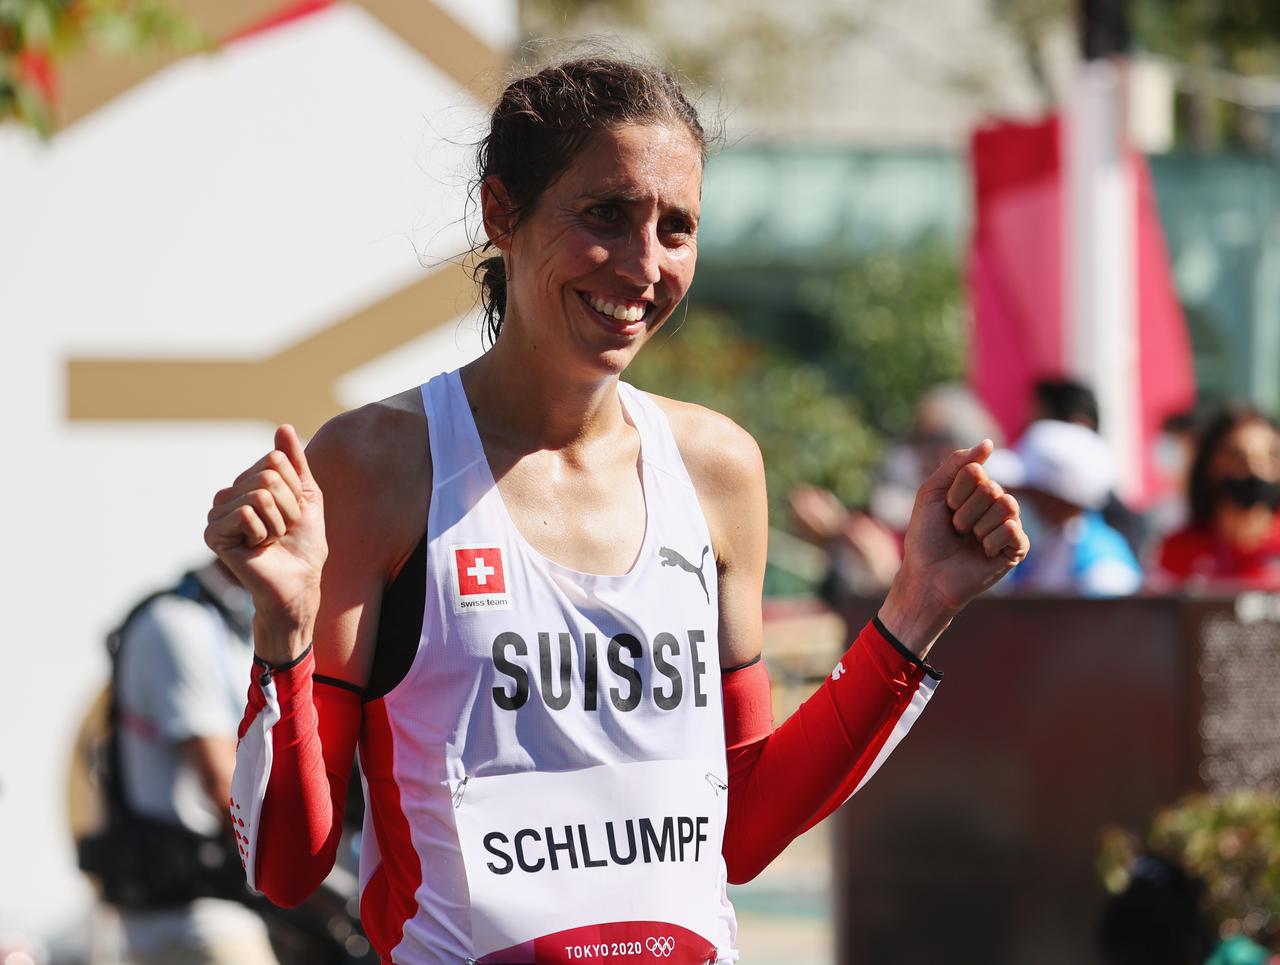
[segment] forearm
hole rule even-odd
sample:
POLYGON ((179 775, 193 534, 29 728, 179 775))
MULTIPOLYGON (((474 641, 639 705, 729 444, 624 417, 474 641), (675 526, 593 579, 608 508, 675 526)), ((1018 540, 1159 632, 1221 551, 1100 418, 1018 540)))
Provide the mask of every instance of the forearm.
POLYGON ((913 583, 904 571, 898 572, 877 615, 883 626, 903 647, 920 660, 924 660, 935 642, 950 624, 957 611, 936 599, 926 586, 922 586, 919 581, 913 583))
POLYGON ((305 899, 331 870, 341 836, 343 811, 361 719, 361 697, 356 691, 314 680, 314 661, 309 650, 294 665, 272 672, 256 662, 245 717, 241 725, 231 804, 249 884, 280 905, 295 905, 305 899))
POLYGON ((724 847, 730 882, 751 880, 797 836, 833 812, 871 776, 919 716, 939 678, 923 664, 896 648, 881 632, 868 625, 815 693, 776 731, 768 714, 768 683, 761 664, 727 675, 724 682, 729 798, 724 847))
POLYGON ((264 663, 271 666, 285 666, 296 660, 306 651, 314 637, 316 614, 319 608, 319 595, 317 591, 313 600, 307 600, 302 606, 270 610, 265 603, 255 598, 255 614, 253 624, 253 636, 255 656, 264 663))

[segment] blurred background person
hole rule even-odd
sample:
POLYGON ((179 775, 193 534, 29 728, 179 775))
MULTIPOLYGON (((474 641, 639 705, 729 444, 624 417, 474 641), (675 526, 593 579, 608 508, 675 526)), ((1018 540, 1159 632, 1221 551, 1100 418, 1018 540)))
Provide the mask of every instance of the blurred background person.
POLYGON ((902 552, 901 539, 920 484, 952 452, 989 437, 999 445, 1002 438, 997 424, 973 393, 962 384, 946 383, 927 389, 915 406, 913 427, 907 439, 889 445, 874 480, 867 510, 848 509, 831 490, 814 486, 797 486, 788 498, 795 533, 830 554, 830 568, 821 592, 826 600, 836 603, 850 596, 874 596, 888 587, 897 571, 902 552))
MULTIPOLYGON (((1099 408, 1096 396, 1092 389, 1082 383, 1067 379, 1041 379, 1035 383, 1033 390, 1032 421, 1055 420, 1083 426, 1096 434, 1100 432, 1099 408)), ((1135 557, 1141 558, 1148 539, 1148 527, 1143 515, 1136 512, 1123 502, 1112 489, 1100 511, 1106 523, 1122 535, 1135 557)))
POLYGON ((244 701, 243 682, 252 662, 252 604, 248 595, 221 564, 210 563, 186 574, 176 586, 151 595, 136 606, 109 640, 113 663, 108 733, 101 775, 108 817, 103 832, 81 845, 81 866, 99 878, 104 899, 118 907, 129 960, 136 965, 275 965, 276 961, 263 919, 243 903, 248 899, 227 806, 234 763, 237 728, 244 701))
POLYGON ((1216 929, 1204 907, 1205 884, 1175 863, 1157 855, 1143 854, 1135 860, 1129 870, 1129 883, 1124 891, 1109 898, 1103 909, 1097 935, 1097 944, 1106 965, 1203 965, 1218 943, 1216 929))
POLYGON ((1083 425, 1044 418, 1032 424, 1014 448, 994 452, 988 464, 993 479, 1015 493, 1030 521, 1032 548, 1026 561, 1018 568, 1010 585, 1013 590, 1093 596, 1118 596, 1136 592, 1142 584, 1142 570, 1123 536, 1103 519, 1102 512, 1114 485, 1115 471, 1112 456, 1103 438, 1083 425))
POLYGON ((1005 440, 997 423, 968 386, 957 383, 943 383, 927 389, 915 405, 911 430, 906 440, 890 443, 874 480, 868 505, 868 513, 897 533, 904 533, 920 483, 953 451, 970 446, 984 438, 991 438, 998 448, 1005 440))
POLYGON ((1280 589, 1280 443, 1280 431, 1273 420, 1248 404, 1236 404, 1219 413, 1206 428, 1192 464, 1188 489, 1189 524, 1165 539, 1158 549, 1153 584, 1161 587, 1223 582, 1264 589, 1280 589))
POLYGON ((1171 534, 1186 526, 1190 517, 1188 492, 1192 465, 1199 445, 1198 425, 1193 413, 1189 411, 1171 415, 1164 420, 1154 443, 1153 462, 1161 484, 1160 493, 1148 510, 1146 516, 1150 541, 1158 543, 1171 534))

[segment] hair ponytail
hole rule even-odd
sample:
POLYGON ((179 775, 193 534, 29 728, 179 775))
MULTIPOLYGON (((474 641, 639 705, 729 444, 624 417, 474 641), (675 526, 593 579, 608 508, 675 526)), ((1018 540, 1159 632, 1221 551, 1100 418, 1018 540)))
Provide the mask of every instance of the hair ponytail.
POLYGON ((474 277, 480 288, 481 307, 485 317, 485 326, 484 333, 491 347, 499 336, 506 308, 507 292, 507 283, 505 263, 501 255, 495 255, 483 259, 475 266, 474 277))

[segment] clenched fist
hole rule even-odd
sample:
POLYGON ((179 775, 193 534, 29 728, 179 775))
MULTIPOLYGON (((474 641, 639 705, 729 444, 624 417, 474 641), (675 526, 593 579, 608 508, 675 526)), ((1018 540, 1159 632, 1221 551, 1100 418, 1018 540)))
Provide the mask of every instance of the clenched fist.
POLYGON ((986 439, 976 447, 952 453, 919 489, 905 539, 903 562, 880 615, 887 628, 918 653, 923 653, 956 613, 1025 558, 1031 544, 1022 528, 1017 500, 987 475, 982 465, 990 455, 994 445, 986 439))
POLYGON ((231 486, 215 493, 204 536, 206 543, 252 595, 255 605, 255 649, 259 657, 273 664, 285 664, 299 655, 309 643, 320 598, 320 577, 327 555, 322 494, 309 470, 303 447, 294 429, 286 424, 275 431, 275 448, 238 477, 231 486))

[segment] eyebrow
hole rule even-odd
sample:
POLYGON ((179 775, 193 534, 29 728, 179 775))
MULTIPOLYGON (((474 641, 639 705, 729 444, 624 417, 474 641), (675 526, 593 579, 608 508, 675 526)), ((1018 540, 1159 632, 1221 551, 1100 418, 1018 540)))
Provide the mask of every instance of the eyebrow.
MULTIPOLYGON (((583 200, 598 202, 606 202, 627 205, 632 205, 646 202, 650 199, 641 193, 620 188, 607 188, 594 192, 586 192, 581 196, 583 200)), ((697 225, 700 219, 698 214, 680 205, 673 205, 669 210, 673 213, 685 218, 692 224, 697 225)))

